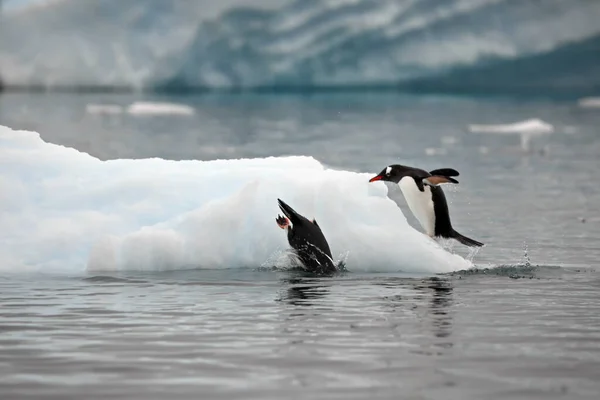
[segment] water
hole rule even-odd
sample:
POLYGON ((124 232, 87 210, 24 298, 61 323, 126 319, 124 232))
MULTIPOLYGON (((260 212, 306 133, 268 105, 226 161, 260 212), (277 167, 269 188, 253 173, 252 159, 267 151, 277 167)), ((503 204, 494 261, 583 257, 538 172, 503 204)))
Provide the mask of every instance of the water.
MULTIPOLYGON (((595 185, 598 166, 600 111, 582 109, 568 101, 369 95, 267 96, 263 95, 148 98, 144 100, 184 102, 197 108, 196 116, 143 117, 90 115, 85 112, 86 103, 128 104, 140 98, 127 95, 37 95, 13 94, 0 96, 0 124, 39 131, 45 140, 77 148, 103 159, 157 157, 173 159, 213 159, 295 154, 310 155, 332 167, 376 173, 389 163, 398 162, 430 169, 450 166, 461 172, 459 187, 446 190, 455 227, 462 233, 488 244, 472 258, 481 270, 437 276, 349 273, 335 278, 319 279, 294 276, 290 273, 246 269, 112 275, 4 273, 0 278, 0 391, 11 398, 127 398, 135 399, 192 398, 416 398, 466 399, 597 398, 600 388, 600 269, 600 189, 595 185), (519 137, 468 133, 468 123, 510 123, 536 117, 554 125, 556 133, 533 139, 529 153, 521 151, 519 137)), ((451 250, 469 256, 467 250, 455 244, 451 250)), ((413 217, 405 212, 411 224, 418 227, 413 217)))
POLYGON ((199 271, 136 276, 44 277, 6 277, 1 281, 0 388, 10 398, 88 398, 176 399, 193 398, 258 399, 302 398, 494 398, 597 398, 600 375, 600 273, 592 270, 569 271, 544 268, 519 279, 493 275, 418 277, 379 275, 350 275, 334 279, 300 279, 289 275, 243 271, 199 271))

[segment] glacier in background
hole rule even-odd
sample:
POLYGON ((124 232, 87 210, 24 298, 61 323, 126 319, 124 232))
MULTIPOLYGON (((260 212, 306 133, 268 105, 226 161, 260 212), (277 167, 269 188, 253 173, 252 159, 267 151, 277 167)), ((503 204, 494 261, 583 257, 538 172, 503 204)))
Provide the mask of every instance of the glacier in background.
POLYGON ((600 86, 600 1, 578 0, 266 0, 247 1, 243 0, 127 0, 99 2, 94 0, 11 0, 2 15, 0 27, 0 77, 7 87, 100 87, 172 91, 207 89, 241 89, 296 90, 365 87, 433 91, 475 92, 482 91, 595 94, 600 86))

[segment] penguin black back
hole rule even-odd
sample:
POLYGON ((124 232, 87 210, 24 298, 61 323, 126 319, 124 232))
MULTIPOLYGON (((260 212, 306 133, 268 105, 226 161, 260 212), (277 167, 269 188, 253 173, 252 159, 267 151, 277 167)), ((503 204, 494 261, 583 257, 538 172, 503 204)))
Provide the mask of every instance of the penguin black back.
POLYGON ((338 271, 333 262, 333 258, 327 241, 320 227, 314 219, 311 221, 298 213, 283 201, 278 198, 279 207, 288 220, 280 215, 276 220, 280 228, 287 230, 288 243, 293 248, 307 270, 312 273, 321 274, 331 274, 338 271))
POLYGON ((453 230, 449 215, 449 211, 447 201, 444 192, 440 186, 431 186, 430 188, 434 207, 435 219, 435 236, 447 238, 451 237, 453 230))
POLYGON ((453 238, 466 246, 475 247, 480 247, 484 245, 483 243, 465 236, 456 231, 452 226, 450 219, 448 206, 444 192, 440 186, 430 186, 434 208, 434 212, 436 216, 435 223, 435 236, 446 238, 453 238))

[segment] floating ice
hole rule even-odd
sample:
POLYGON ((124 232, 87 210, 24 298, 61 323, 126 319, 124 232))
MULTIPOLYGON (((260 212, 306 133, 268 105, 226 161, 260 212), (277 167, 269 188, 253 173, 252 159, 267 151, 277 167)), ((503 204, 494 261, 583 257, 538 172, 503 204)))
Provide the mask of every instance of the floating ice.
POLYGON ((578 103, 579 106, 585 108, 600 108, 600 97, 587 97, 579 100, 578 103))
POLYGON ((284 233, 277 227, 275 219, 279 211, 276 199, 281 198, 307 217, 316 217, 326 236, 335 257, 347 253, 347 268, 352 271, 390 271, 443 272, 472 267, 471 263, 457 255, 450 254, 436 243, 408 225, 400 209, 386 196, 387 188, 382 184, 368 184, 371 175, 328 169, 311 157, 297 157, 203 161, 173 161, 157 159, 102 161, 74 149, 43 142, 36 132, 16 131, 0 126, 0 223, 3 239, 0 243, 1 269, 20 270, 27 268, 50 270, 157 270, 191 268, 233 268, 269 266, 268 261, 289 247, 284 233))
MULTIPOLYGON (((159 102, 140 102, 135 102, 125 108, 126 112, 132 115, 142 116, 163 115, 180 115, 187 116, 195 114, 195 109, 189 106, 175 103, 159 102)), ((107 115, 112 115, 124 113, 124 107, 114 104, 88 104, 86 107, 86 112, 90 114, 107 115)))
POLYGON ((469 125, 469 129, 471 132, 484 133, 507 134, 537 133, 552 133, 554 130, 554 126, 539 119, 530 119, 524 121, 507 124, 489 125, 485 125, 473 124, 469 125))
POLYGON ((194 108, 186 105, 173 103, 143 102, 135 102, 127 108, 127 113, 134 115, 182 115, 186 116, 195 114, 194 108))
POLYGON ((511 134, 520 135, 521 143, 521 148, 525 151, 530 151, 530 142, 532 137, 552 133, 554 132, 554 126, 539 119, 529 119, 523 121, 507 124, 488 125, 474 124, 469 125, 469 131, 476 133, 497 134, 511 134))

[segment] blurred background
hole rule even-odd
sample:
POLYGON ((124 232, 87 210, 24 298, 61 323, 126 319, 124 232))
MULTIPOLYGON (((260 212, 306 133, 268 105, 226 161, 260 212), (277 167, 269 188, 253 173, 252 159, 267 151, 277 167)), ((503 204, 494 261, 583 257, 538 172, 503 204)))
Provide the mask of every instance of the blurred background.
POLYGON ((5 0, 1 3, 0 46, 0 125, 37 131, 48 142, 74 147, 101 159, 159 157, 178 160, 302 155, 311 156, 331 167, 373 173, 394 162, 427 168, 452 167, 462 172, 460 194, 449 193, 459 226, 468 226, 479 240, 494 238, 496 248, 485 250, 489 260, 513 260, 522 256, 524 241, 531 245, 530 251, 549 264, 596 260, 599 206, 597 189, 589 184, 598 168, 600 103, 600 1, 585 0, 131 0, 5 0), (579 251, 568 256, 555 250, 562 242, 577 243, 579 251))
POLYGON ((596 94, 600 83, 599 47, 600 37, 600 2, 587 0, 269 0, 180 0, 176 1, 146 0, 99 1, 95 0, 4 0, 0 67, 6 88, 35 88, 141 90, 186 92, 192 90, 315 90, 365 88, 422 92, 535 94, 570 96, 596 94))

